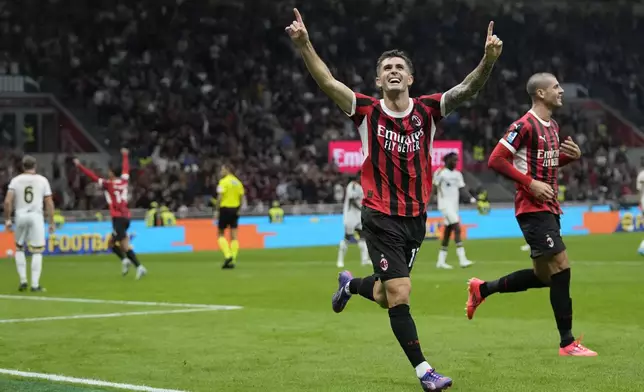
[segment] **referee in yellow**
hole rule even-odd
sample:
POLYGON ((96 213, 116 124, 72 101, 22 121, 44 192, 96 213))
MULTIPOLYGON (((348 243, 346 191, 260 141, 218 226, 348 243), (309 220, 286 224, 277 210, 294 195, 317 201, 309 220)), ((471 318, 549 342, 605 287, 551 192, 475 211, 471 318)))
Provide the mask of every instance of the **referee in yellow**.
POLYGON ((233 174, 231 168, 227 165, 222 165, 220 171, 221 178, 217 187, 217 199, 214 218, 218 221, 218 243, 220 248, 223 253, 225 260, 222 269, 234 269, 239 249, 239 243, 237 237, 237 231, 239 216, 239 211, 245 194, 244 187, 240 180, 233 174), (231 237, 230 245, 225 236, 225 230, 230 227, 231 237))

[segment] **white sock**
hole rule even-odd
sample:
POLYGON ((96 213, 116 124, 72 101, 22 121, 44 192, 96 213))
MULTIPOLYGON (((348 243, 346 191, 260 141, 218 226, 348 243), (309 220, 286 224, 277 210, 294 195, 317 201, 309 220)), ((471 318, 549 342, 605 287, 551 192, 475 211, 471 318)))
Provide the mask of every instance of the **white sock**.
POLYGON ((358 242, 358 246, 360 250, 361 258, 361 262, 365 262, 370 260, 366 243, 367 242, 363 239, 359 239, 358 242))
POLYGON ((344 263, 344 258, 347 252, 348 247, 346 239, 342 239, 339 245, 338 257, 338 261, 339 265, 344 263))
POLYGON ((20 281, 21 284, 26 283, 27 283, 27 266, 26 257, 24 251, 16 251, 15 256, 15 260, 16 266, 20 281))
POLYGON ((31 266, 31 286, 35 288, 39 287, 39 282, 41 274, 42 268, 42 262, 43 258, 41 253, 36 253, 32 255, 31 266))
POLYGON ((418 378, 422 378, 426 373, 426 372, 431 370, 433 368, 428 364, 429 363, 425 361, 420 364, 415 368, 416 372, 418 378))
POLYGON ((462 264, 467 262, 467 260, 464 247, 463 248, 462 244, 458 244, 456 250, 457 255, 459 259, 459 262, 462 264))
POLYGON ((446 249, 442 249, 439 251, 437 264, 440 265, 445 264, 446 262, 447 255, 447 251, 446 249))

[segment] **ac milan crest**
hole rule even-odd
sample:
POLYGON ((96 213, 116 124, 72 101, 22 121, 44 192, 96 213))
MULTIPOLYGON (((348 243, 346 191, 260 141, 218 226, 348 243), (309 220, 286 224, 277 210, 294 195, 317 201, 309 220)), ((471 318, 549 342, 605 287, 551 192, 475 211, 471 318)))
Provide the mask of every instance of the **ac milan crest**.
POLYGON ((414 114, 411 119, 411 123, 416 127, 420 127, 422 126, 422 122, 419 116, 415 114, 414 114))
POLYGON ((380 267, 382 271, 386 271, 388 268, 388 260, 387 262, 386 258, 382 257, 380 261, 380 267))

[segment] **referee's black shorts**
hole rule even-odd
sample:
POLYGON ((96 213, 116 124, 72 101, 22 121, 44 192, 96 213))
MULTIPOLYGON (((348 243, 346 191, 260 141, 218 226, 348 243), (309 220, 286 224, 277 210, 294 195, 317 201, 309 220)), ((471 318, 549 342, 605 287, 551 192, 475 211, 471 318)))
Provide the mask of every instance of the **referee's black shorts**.
POLYGON ((564 251, 566 247, 561 236, 561 232, 560 215, 545 211, 522 213, 516 217, 525 239, 531 250, 531 258, 535 259, 546 256, 553 256, 564 251))
POLYGON ((238 227, 239 213, 239 207, 235 208, 221 207, 219 213, 218 226, 219 230, 224 230, 228 228, 235 229, 238 227))

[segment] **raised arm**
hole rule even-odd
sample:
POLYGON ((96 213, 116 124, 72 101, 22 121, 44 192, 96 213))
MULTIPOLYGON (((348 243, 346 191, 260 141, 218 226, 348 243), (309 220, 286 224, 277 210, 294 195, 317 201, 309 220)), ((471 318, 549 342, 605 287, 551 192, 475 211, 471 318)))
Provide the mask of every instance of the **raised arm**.
POLYGON ((476 93, 482 89, 489 77, 496 61, 499 57, 502 51, 503 43, 493 32, 494 22, 490 21, 488 28, 484 56, 479 64, 463 81, 446 92, 443 97, 441 108, 443 116, 447 115, 464 102, 472 98, 476 93))
POLYGON ((344 84, 335 79, 328 68, 315 51, 309 39, 309 36, 299 11, 294 8, 295 20, 285 29, 298 49, 304 61, 309 72, 323 92, 333 100, 345 113, 352 114, 355 95, 353 91, 344 84))
POLYGON ((78 169, 84 174, 89 177, 92 181, 100 183, 102 183, 102 179, 92 171, 89 169, 83 166, 78 159, 74 159, 73 162, 78 169))
POLYGON ((128 149, 124 148, 122 150, 121 148, 122 160, 122 169, 121 178, 125 180, 129 180, 129 174, 130 170, 129 163, 129 153, 128 149))

